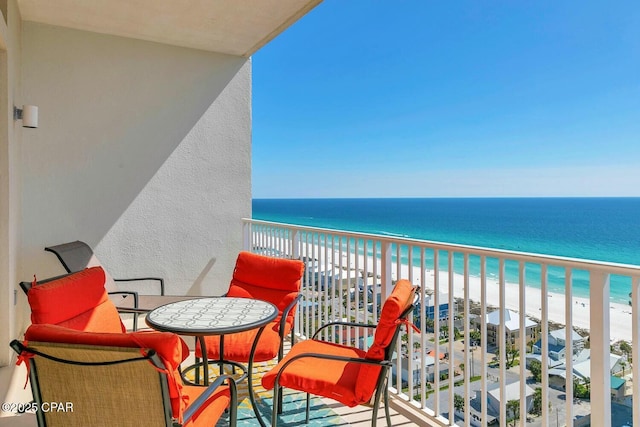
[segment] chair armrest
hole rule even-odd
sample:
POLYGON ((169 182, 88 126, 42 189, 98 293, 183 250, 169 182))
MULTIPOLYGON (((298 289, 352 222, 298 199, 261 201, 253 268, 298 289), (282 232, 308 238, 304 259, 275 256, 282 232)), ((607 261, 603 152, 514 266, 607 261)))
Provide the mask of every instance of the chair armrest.
POLYGON ((116 308, 119 314, 134 314, 133 319, 133 331, 138 331, 138 314, 145 314, 149 312, 149 310, 139 308, 139 298, 137 292, 129 291, 113 291, 108 293, 110 295, 123 295, 123 298, 129 295, 133 296, 134 302, 134 308, 123 307, 119 307, 116 303, 116 308))
POLYGON ((160 291, 160 295, 164 296, 165 294, 164 280, 163 278, 153 277, 143 277, 139 278, 127 278, 115 279, 114 277, 114 281, 119 282, 143 281, 158 281, 159 283, 160 291))
POLYGON ((326 324, 317 329, 313 336, 312 335, 312 339, 316 339, 316 336, 323 330, 329 327, 334 326, 338 326, 359 327, 363 327, 375 329, 377 325, 375 325, 360 323, 340 321, 335 321, 326 324))
POLYGON ((207 388, 193 403, 186 408, 183 414, 183 424, 186 424, 199 409, 223 383, 226 380, 229 386, 231 400, 230 405, 230 420, 237 420, 237 394, 236 383, 234 379, 227 375, 221 375, 211 384, 207 388))
POLYGON ((133 308, 137 309, 139 306, 139 302, 138 293, 133 291, 111 291, 113 292, 108 292, 108 295, 123 295, 123 299, 124 298, 129 295, 131 295, 132 296, 134 300, 134 304, 133 308))
POLYGON ((134 308, 116 307, 118 313, 127 314, 146 314, 150 312, 150 310, 148 309, 134 308))
POLYGON ((280 321, 279 329, 279 333, 281 341, 284 339, 285 323, 289 313, 292 310, 302 297, 300 293, 283 311, 280 321))

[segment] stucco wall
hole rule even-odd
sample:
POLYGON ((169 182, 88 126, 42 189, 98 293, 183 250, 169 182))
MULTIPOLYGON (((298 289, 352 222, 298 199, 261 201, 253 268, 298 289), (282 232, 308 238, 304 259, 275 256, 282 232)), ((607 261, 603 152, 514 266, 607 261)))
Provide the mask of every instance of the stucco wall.
POLYGON ((220 294, 227 289, 235 259, 242 243, 241 217, 251 215, 251 62, 243 58, 25 22, 23 26, 23 98, 39 106, 40 128, 24 134, 22 161, 23 174, 22 279, 28 279, 35 273, 40 279, 63 272, 53 254, 43 252, 44 246, 82 239, 92 246, 113 277, 164 276, 169 294, 220 294))
MULTIPOLYGON (((20 60, 21 28, 20 16, 15 0, 4 1, 1 8, 4 19, 0 23, 0 326, 0 346, 0 366, 8 364, 13 353, 8 346, 9 340, 15 337, 18 332, 18 324, 15 320, 14 292, 17 287, 20 239, 19 231, 20 225, 20 167, 19 163, 22 129, 19 122, 13 121, 13 105, 21 102, 20 60)), ((19 314, 24 311, 24 307, 17 306, 19 314)))

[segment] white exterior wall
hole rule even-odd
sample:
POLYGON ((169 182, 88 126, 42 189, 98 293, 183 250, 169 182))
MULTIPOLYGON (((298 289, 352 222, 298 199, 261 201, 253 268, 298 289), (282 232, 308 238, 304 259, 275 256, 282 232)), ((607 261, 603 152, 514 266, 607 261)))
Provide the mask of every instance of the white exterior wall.
POLYGON ((15 319, 14 292, 17 286, 20 240, 19 230, 20 226, 21 195, 20 186, 20 148, 22 144, 22 131, 21 122, 13 122, 13 105, 22 105, 21 88, 20 70, 21 20, 15 0, 9 0, 0 7, 4 19, 0 19, 0 326, 0 345, 0 366, 9 364, 13 353, 7 343, 18 334, 18 327, 15 319))
POLYGON ((19 279, 44 278, 64 272, 54 256, 43 251, 44 246, 82 239, 93 247, 102 262, 114 277, 158 276, 166 278, 167 294, 216 295, 227 289, 235 259, 242 246, 241 218, 251 214, 251 64, 249 59, 26 22, 23 26, 23 99, 39 107, 39 128, 23 134, 22 169, 23 185, 22 262, 19 279))

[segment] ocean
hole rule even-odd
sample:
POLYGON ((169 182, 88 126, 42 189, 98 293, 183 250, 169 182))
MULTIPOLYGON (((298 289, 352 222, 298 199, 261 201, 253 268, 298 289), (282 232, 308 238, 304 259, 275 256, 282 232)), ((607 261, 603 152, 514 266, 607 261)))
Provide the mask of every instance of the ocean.
MULTIPOLYGON (((263 220, 310 226, 412 238, 451 243, 636 265, 640 265, 640 198, 419 198, 381 199, 253 199, 253 218, 263 220)), ((611 301, 627 303, 631 285, 629 279, 613 277, 611 281, 611 301)), ((574 278, 573 292, 575 296, 588 296, 588 277, 578 271, 574 278)), ((556 281, 550 271, 549 291, 561 292, 565 284, 559 275, 556 281)), ((527 285, 535 286, 539 281, 535 270, 527 272, 527 285)), ((517 268, 507 266, 507 280, 517 282, 517 268)), ((472 264, 471 271, 477 270, 472 264)))

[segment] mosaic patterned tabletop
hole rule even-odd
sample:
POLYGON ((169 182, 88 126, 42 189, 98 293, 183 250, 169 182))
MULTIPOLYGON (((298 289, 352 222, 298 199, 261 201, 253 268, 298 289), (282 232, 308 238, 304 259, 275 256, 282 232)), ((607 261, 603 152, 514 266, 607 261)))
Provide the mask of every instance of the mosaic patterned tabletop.
POLYGON ((213 297, 195 299, 166 304, 155 309, 146 316, 146 321, 149 326, 157 330, 173 332, 188 335, 214 335, 232 333, 253 329, 263 326, 277 317, 278 312, 276 307, 272 304, 264 301, 247 298, 213 297))

